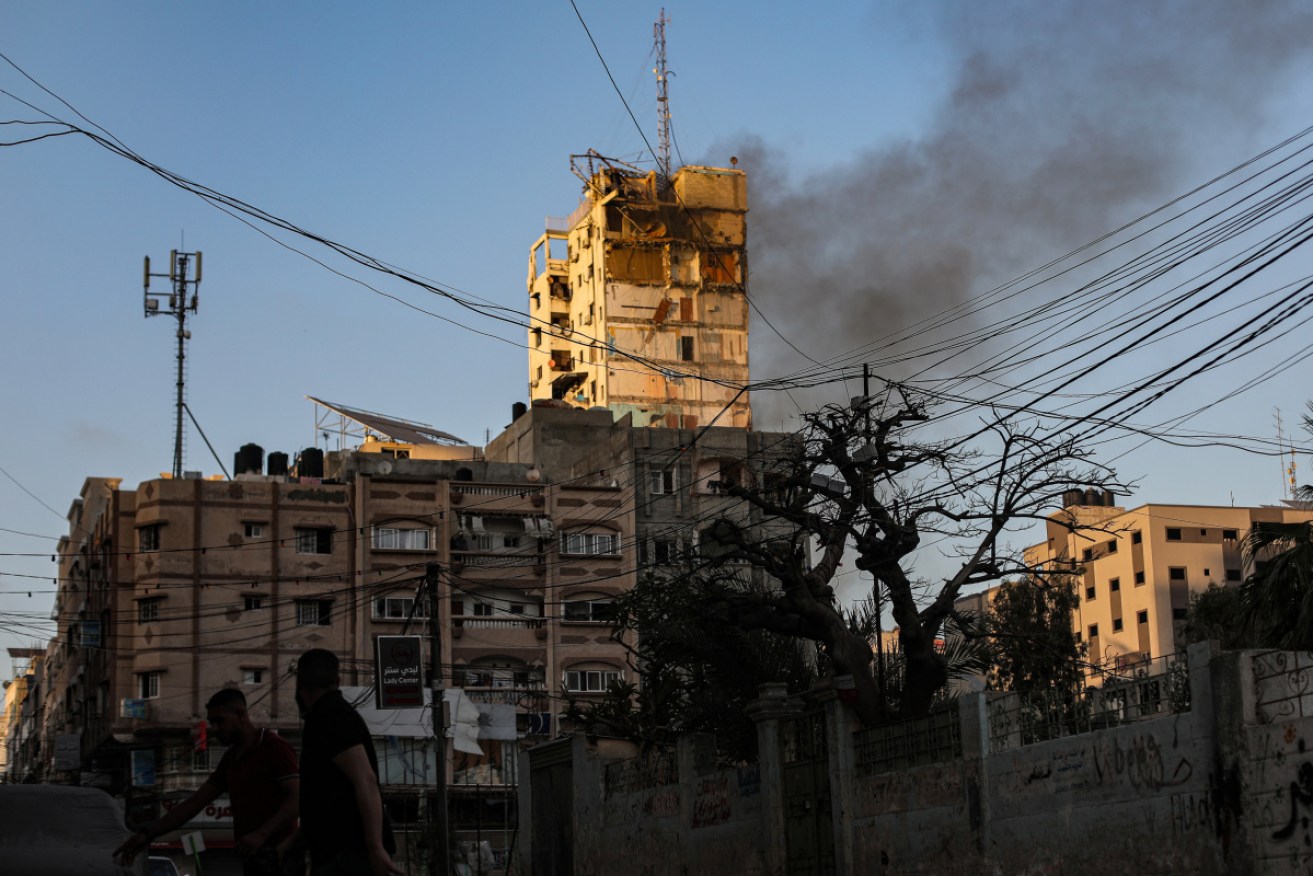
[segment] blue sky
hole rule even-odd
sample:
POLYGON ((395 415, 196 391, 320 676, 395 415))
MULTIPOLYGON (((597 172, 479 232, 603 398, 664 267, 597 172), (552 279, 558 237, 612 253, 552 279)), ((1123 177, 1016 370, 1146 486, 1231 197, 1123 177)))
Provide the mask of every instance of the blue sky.
MULTIPOLYGON (((724 164, 735 154, 749 172, 751 291, 781 335, 816 357, 948 306, 1079 246, 1306 126, 1313 78, 1299 60, 1310 33, 1310 12, 1298 3, 849 3, 677 2, 667 2, 671 105, 679 154, 689 163, 724 164)), ((590 149, 641 163, 651 159, 569 3, 24 3, 0 0, 0 53, 150 161, 380 259, 498 305, 522 307, 528 250, 548 215, 568 215, 580 193, 567 156, 590 149)), ((0 458, 0 528, 57 537, 65 525, 13 481, 63 515, 87 475, 120 476, 130 486, 172 466, 172 330, 168 320, 142 318, 141 257, 162 265, 172 248, 202 249, 206 265, 190 350, 189 404, 227 465, 243 442, 292 453, 314 441, 311 395, 428 422, 477 444, 501 429, 526 391, 522 333, 357 268, 349 273, 459 324, 426 317, 332 273, 84 138, 62 137, 0 150, 0 278, 4 291, 0 458)), ((1140 501, 1257 504, 1281 499, 1278 462, 1232 450, 1179 450, 1149 444, 1117 462, 1140 501)), ((578 0, 578 7, 649 141, 656 143, 651 28, 660 6, 578 0)), ((1226 404, 1194 427, 1272 438, 1275 406, 1293 424, 1311 393, 1307 367, 1298 367, 1226 404)), ((49 612, 51 592, 47 558, 0 557, 0 619, 49 612)), ((790 372, 801 362, 757 317, 753 327, 754 379, 790 372)), ((67 120, 74 113, 0 61, 0 88, 67 120)), ((0 552, 48 551, 54 542, 0 530, 0 552)), ((789 403, 754 399, 762 429, 790 423, 789 403)), ((218 471, 196 434, 189 434, 188 468, 218 471)), ((0 119, 40 119, 39 113, 0 93, 0 119)), ((849 397, 852 386, 836 386, 813 402, 849 397)), ((28 638, 0 632, 0 645, 27 644, 28 638)), ((2 127, 6 142, 30 132, 2 127)), ((282 238, 320 258, 310 243, 282 238)))

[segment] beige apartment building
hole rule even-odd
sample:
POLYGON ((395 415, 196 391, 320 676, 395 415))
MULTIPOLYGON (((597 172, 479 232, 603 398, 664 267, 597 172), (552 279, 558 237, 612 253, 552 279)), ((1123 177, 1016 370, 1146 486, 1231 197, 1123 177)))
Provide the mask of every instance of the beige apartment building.
POLYGON ((666 178, 592 154, 574 157, 574 170, 584 181, 584 198, 569 218, 547 220, 547 231, 532 245, 529 263, 529 399, 558 400, 575 407, 606 407, 618 418, 629 415, 635 427, 696 428, 707 424, 751 429, 748 395, 737 390, 748 382, 748 318, 746 242, 746 175, 738 169, 686 166, 666 178))
MULTIPOLYGON (((701 430, 634 427, 631 416, 544 401, 514 407, 512 424, 484 450, 407 421, 336 407, 368 425, 358 444, 339 451, 305 450, 292 466, 285 455, 243 446, 233 479, 161 476, 126 490, 118 479, 89 478, 69 513, 69 535, 60 542, 60 582, 55 611, 59 632, 46 649, 46 671, 40 676, 39 745, 21 756, 23 775, 49 781, 98 785, 124 797, 131 818, 146 819, 198 786, 222 752, 198 745, 206 699, 221 687, 244 690, 256 722, 297 740, 300 731, 292 683, 293 663, 306 648, 325 647, 342 656, 346 686, 372 685, 376 637, 406 633, 424 636, 426 668, 436 640, 443 689, 456 692, 489 719, 509 714, 515 725, 498 738, 480 738, 478 756, 449 743, 445 760, 453 836, 469 839, 480 829, 506 840, 513 825, 512 793, 520 749, 566 731, 560 719, 567 699, 594 699, 631 672, 624 646, 612 640, 608 604, 644 574, 672 569, 715 547, 702 530, 727 516, 769 538, 789 535, 725 493, 726 484, 769 478, 773 460, 791 449, 790 437, 722 427, 701 430), (64 736, 62 761, 54 749, 64 736)), ((412 735, 377 742, 387 801, 398 829, 418 843, 435 792, 437 761, 433 740, 412 735)), ((222 819, 202 826, 223 842, 222 819)))
MULTIPOLYGON (((1175 652, 1177 637, 1188 610, 1191 594, 1205 590, 1211 584, 1226 586, 1240 582, 1252 572, 1241 547, 1254 522, 1299 522, 1313 520, 1313 512, 1280 506, 1244 507, 1148 504, 1128 509, 1114 504, 1112 494, 1092 491, 1066 493, 1064 510, 1049 516, 1045 541, 1025 550, 1026 563, 1049 568, 1070 568, 1076 577, 1080 602, 1071 622, 1074 634, 1088 645, 1089 660, 1111 670, 1175 652), (1072 523, 1088 528, 1072 529, 1072 523)), ((980 595, 965 598, 981 602, 980 595)))

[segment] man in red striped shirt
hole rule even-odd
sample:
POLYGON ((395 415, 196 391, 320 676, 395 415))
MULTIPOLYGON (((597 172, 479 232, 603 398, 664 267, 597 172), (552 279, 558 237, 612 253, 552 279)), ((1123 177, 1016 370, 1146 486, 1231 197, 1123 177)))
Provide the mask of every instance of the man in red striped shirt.
POLYGON ((173 807, 162 817, 141 827, 114 852, 127 865, 158 835, 180 828, 223 793, 229 794, 233 816, 236 849, 242 861, 244 876, 261 876, 278 871, 275 847, 293 833, 299 806, 299 774, 296 754, 292 747, 274 732, 252 725, 244 696, 240 690, 225 687, 207 702, 207 717, 214 736, 228 748, 216 769, 192 796, 173 807))

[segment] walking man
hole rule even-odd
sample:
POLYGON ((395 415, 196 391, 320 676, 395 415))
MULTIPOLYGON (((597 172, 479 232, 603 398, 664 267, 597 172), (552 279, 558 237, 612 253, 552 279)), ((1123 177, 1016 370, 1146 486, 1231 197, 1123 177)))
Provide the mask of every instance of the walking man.
POLYGON ((384 816, 375 751, 365 722, 340 693, 339 663, 335 654, 322 648, 305 651, 298 661, 296 695, 304 720, 302 756, 301 834, 310 855, 314 876, 384 876, 403 873, 391 858, 396 846, 384 816))
MULTIPOLYGON (((114 851, 122 863, 129 865, 155 837, 180 828, 223 793, 230 795, 236 849, 241 859, 244 876, 263 876, 279 872, 275 847, 292 836, 299 807, 299 777, 296 754, 292 747, 274 732, 253 726, 242 691, 227 687, 214 694, 207 703, 207 719, 220 743, 228 747, 219 764, 199 789, 159 819, 141 826, 136 833, 114 851)), ((283 873, 299 872, 299 868, 288 868, 283 873)))

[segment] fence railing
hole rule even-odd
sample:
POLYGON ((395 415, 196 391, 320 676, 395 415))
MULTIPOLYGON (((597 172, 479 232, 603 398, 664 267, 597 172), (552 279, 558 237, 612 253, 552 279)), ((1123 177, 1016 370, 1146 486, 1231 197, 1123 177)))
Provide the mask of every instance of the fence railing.
POLYGON ((956 759, 962 755, 961 724, 957 707, 951 707, 924 716, 860 730, 854 734, 854 754, 858 774, 863 776, 956 759))
POLYGON ((1122 672, 1103 672, 1098 678, 1099 685, 1087 684, 1065 689, 1048 689, 1002 695, 990 701, 989 708, 989 733, 991 750, 998 751, 1189 710, 1190 706, 1189 668, 1183 653, 1146 660, 1122 672))

